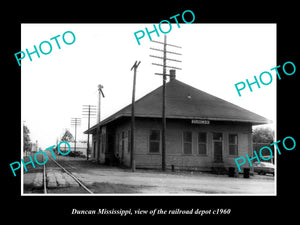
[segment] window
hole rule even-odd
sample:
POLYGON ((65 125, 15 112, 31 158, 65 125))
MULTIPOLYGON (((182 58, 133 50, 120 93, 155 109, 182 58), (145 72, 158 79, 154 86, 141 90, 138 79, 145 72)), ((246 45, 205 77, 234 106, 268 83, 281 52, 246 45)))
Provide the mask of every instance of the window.
POLYGON ((183 150, 184 154, 192 154, 192 132, 183 132, 183 150))
POLYGON ((96 158, 96 141, 94 141, 93 144, 93 158, 96 158))
POLYGON ((198 135, 198 154, 202 155, 206 155, 207 153, 207 134, 204 132, 199 132, 198 135))
POLYGON ((118 153, 120 148, 120 143, 119 145, 120 141, 120 133, 117 133, 116 138, 116 153, 118 153))
POLYGON ((123 156, 125 145, 125 133, 126 132, 122 131, 121 136, 121 148, 122 154, 123 156))
POLYGON ((229 134, 229 155, 238 155, 238 135, 236 134, 229 134))
POLYGON ((222 133, 213 133, 213 140, 216 141, 222 141, 222 133))
POLYGON ((152 130, 150 131, 149 144, 149 152, 152 153, 159 153, 160 151, 160 130, 152 130))

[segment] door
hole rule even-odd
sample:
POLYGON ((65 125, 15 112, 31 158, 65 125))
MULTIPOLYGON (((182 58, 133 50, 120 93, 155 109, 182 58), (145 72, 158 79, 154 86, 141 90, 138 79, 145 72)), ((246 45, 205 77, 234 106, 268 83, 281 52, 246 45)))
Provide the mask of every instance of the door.
POLYGON ((213 143, 214 157, 214 161, 217 162, 223 162, 222 152, 223 150, 223 134, 221 133, 213 133, 213 143))
POLYGON ((96 156, 96 141, 93 141, 93 157, 95 160, 96 156))

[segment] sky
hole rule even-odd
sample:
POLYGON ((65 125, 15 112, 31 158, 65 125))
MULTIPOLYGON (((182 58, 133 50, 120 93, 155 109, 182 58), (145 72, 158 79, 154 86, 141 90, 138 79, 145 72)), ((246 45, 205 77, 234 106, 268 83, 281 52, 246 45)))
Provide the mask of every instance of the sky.
MULTIPOLYGON (((52 44, 52 52, 46 56, 40 53, 40 59, 34 53, 31 62, 27 54, 21 62, 21 123, 26 125, 30 131, 30 137, 33 142, 37 141, 42 149, 55 145, 65 129, 69 129, 74 136, 74 128, 71 124, 71 118, 77 117, 81 118, 82 124, 77 130, 77 140, 86 140, 87 136, 83 134, 87 127, 87 118, 82 118, 82 111, 83 105, 98 105, 98 84, 104 85, 103 91, 106 98, 101 98, 101 120, 131 103, 132 93, 133 73, 131 69, 136 60, 141 62, 137 70, 136 93, 136 99, 140 98, 158 87, 162 84, 162 77, 153 74, 162 72, 162 67, 152 65, 153 62, 162 63, 148 55, 162 56, 162 53, 150 49, 150 47, 162 49, 162 45, 150 41, 146 34, 141 40, 139 46, 133 34, 140 30, 153 29, 153 24, 31 24, 22 23, 21 28, 21 51, 34 52, 34 44, 38 49, 41 42, 48 41, 52 44), (74 44, 68 45, 63 42, 62 35, 67 31, 72 31, 76 38, 74 44), (54 40, 49 40, 56 35, 61 48, 60 50, 54 40)), ((276 78, 275 71, 269 71, 276 66, 276 24, 187 24, 181 23, 179 28, 172 22, 172 30, 166 35, 167 43, 183 47, 181 49, 168 46, 167 50, 181 53, 181 56, 170 54, 166 56, 183 62, 167 64, 182 68, 176 71, 176 79, 194 87, 256 113, 273 121, 269 126, 276 128, 276 78), (239 82, 254 81, 254 76, 258 77, 264 71, 268 71, 274 76, 271 85, 252 86, 253 92, 247 87, 239 96, 234 85, 239 82)), ((163 34, 159 31, 160 38, 155 33, 151 34, 152 39, 163 42, 163 34)), ((69 34, 65 34, 66 41, 71 42, 73 37, 69 34)), ((47 44, 43 44, 42 48, 46 53, 49 49, 47 44)), ((95 117, 91 122, 91 126, 96 123, 95 117)), ((266 83, 269 78, 264 77, 266 83)))

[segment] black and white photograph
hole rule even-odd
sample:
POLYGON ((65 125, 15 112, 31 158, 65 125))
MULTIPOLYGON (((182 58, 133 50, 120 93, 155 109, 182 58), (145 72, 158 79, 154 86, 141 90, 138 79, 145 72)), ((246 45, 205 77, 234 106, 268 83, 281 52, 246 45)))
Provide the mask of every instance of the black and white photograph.
POLYGON ((21 24, 22 48, 28 52, 22 61, 22 120, 24 140, 22 150, 25 162, 35 158, 39 165, 35 168, 29 162, 27 171, 22 171, 23 182, 22 189, 24 195, 46 194, 149 195, 276 195, 276 155, 271 144, 275 141, 276 119, 276 71, 270 71, 276 66, 276 24, 179 24, 166 22, 160 25, 146 24, 21 24), (271 146, 260 153, 262 146, 271 146), (47 55, 37 53, 53 50, 47 55), (256 159, 254 151, 261 154, 256 159), (53 149, 44 150, 54 145, 53 149), (139 39, 141 33, 146 35, 139 39), (34 52, 34 44, 38 50, 34 52))
POLYGON ((238 5, 229 2, 219 5, 215 2, 209 7, 200 2, 194 7, 175 4, 157 5, 153 2, 116 4, 112 7, 105 4, 83 2, 79 3, 67 3, 68 7, 54 3, 34 5, 30 3, 9 8, 4 29, 4 65, 8 67, 3 75, 3 109, 5 121, 2 153, 5 160, 2 164, 7 198, 3 201, 6 206, 3 215, 9 219, 20 217, 23 223, 31 222, 68 223, 92 222, 101 223, 105 221, 123 223, 140 218, 143 223, 157 218, 160 224, 164 218, 170 224, 182 217, 182 222, 214 223, 214 219, 232 222, 270 223, 278 218, 291 218, 297 216, 297 207, 290 206, 297 196, 298 155, 297 150, 297 63, 295 43, 297 32, 295 6, 286 2, 266 7, 260 4, 242 2, 238 5))

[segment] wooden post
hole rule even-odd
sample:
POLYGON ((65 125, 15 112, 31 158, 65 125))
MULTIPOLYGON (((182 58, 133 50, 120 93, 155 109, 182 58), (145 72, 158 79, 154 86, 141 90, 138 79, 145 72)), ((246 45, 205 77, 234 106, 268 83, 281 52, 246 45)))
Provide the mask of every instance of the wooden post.
POLYGON ((164 37, 164 42, 155 41, 151 41, 155 43, 162 44, 163 46, 163 50, 155 48, 149 48, 156 51, 163 52, 163 57, 160 56, 150 55, 150 57, 161 59, 163 59, 163 64, 153 63, 152 64, 152 65, 161 66, 163 67, 163 73, 155 73, 155 75, 161 75, 163 76, 162 95, 162 133, 161 137, 162 143, 162 170, 165 171, 166 169, 166 117, 165 113, 166 101, 166 92, 165 88, 166 84, 166 77, 171 75, 166 73, 166 68, 169 68, 181 70, 181 68, 176 67, 172 66, 168 66, 166 62, 167 60, 172 61, 178 62, 182 62, 182 61, 175 59, 167 58, 166 52, 167 53, 178 55, 182 55, 182 54, 175 52, 171 51, 167 51, 166 46, 170 46, 178 48, 182 48, 179 46, 168 44, 167 43, 167 39, 165 34, 164 37))
POLYGON ((137 64, 137 60, 131 69, 131 72, 133 68, 134 69, 133 86, 132 96, 131 113, 131 164, 132 172, 136 171, 135 170, 135 161, 134 157, 135 141, 135 96, 136 78, 136 70, 140 63, 140 60, 137 64))
MULTIPOLYGON (((93 118, 96 114, 96 106, 92 105, 83 105, 83 109, 82 116, 87 116, 88 118, 88 131, 90 128, 90 119, 93 115, 93 118)), ((86 150, 87 156, 87 160, 89 160, 89 151, 90 147, 89 138, 89 133, 87 133, 88 137, 87 135, 87 152, 86 150)))
MULTIPOLYGON (((88 115, 88 131, 90 128, 90 106, 89 104, 88 115)), ((87 160, 89 160, 89 155, 88 157, 89 151, 89 135, 88 133, 87 146, 87 160)))
POLYGON ((166 169, 166 146, 165 139, 166 133, 165 135, 166 129, 166 124, 165 109, 165 105, 166 95, 165 91, 166 79, 166 34, 164 37, 164 51, 163 68, 163 87, 162 92, 163 97, 162 104, 162 170, 165 171, 166 169))
POLYGON ((81 119, 79 118, 71 118, 71 125, 74 125, 75 127, 75 136, 74 149, 75 147, 74 152, 76 152, 76 143, 77 129, 77 125, 80 125, 81 123, 81 119))

